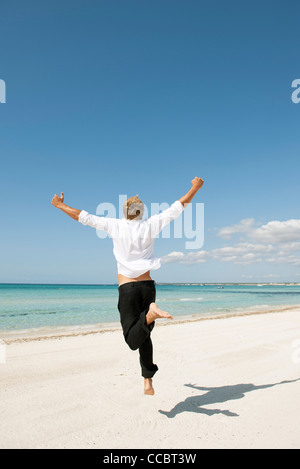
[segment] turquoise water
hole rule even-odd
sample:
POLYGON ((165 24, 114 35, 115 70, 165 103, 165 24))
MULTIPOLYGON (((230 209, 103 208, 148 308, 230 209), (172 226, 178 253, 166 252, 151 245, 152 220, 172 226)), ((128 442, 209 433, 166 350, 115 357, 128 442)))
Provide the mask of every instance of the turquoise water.
MULTIPOLYGON (((118 293, 118 285, 16 285, 0 284, 0 330, 12 330, 38 328, 43 327, 89 325, 103 323, 119 322, 119 313, 117 309, 118 293)), ((254 285, 226 285, 222 287, 215 285, 180 285, 157 285, 157 301, 163 309, 170 312, 174 317, 197 314, 202 315, 212 315, 231 312, 238 313, 245 309, 267 309, 273 306, 300 305, 300 286, 254 285)))

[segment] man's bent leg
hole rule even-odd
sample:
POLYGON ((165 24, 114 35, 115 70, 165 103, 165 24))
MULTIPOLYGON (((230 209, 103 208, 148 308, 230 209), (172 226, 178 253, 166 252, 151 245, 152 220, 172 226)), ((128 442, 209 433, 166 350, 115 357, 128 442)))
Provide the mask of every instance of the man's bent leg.
POLYGON ((153 395, 154 391, 152 385, 152 377, 158 369, 157 365, 153 364, 153 349, 150 337, 151 332, 155 324, 153 316, 149 325, 146 317, 149 312, 149 307, 151 303, 155 301, 156 292, 154 280, 146 282, 138 282, 122 285, 119 289, 119 300, 118 307, 125 340, 131 349, 135 350, 139 349, 140 361, 145 384, 145 394, 149 394, 153 395))
POLYGON ((140 315, 138 319, 131 327, 125 336, 125 340, 126 342, 132 350, 136 350, 140 348, 145 341, 150 338, 150 334, 154 326, 154 322, 149 325, 147 324, 146 315, 148 311, 143 311, 140 315))

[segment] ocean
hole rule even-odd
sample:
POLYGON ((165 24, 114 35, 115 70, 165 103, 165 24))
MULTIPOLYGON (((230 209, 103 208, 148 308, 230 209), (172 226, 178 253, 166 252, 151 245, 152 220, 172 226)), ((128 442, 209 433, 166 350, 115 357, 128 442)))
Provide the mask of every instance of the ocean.
MULTIPOLYGON (((0 331, 9 331, 50 327, 100 325, 119 322, 119 313, 117 308, 118 294, 118 285, 40 285, 18 284, 0 284, 0 331)), ((157 284, 157 302, 162 309, 168 311, 176 318, 191 316, 212 316, 226 314, 240 314, 246 311, 267 311, 275 307, 294 305, 300 305, 300 285, 245 285, 241 284, 227 285, 183 284, 157 284)))

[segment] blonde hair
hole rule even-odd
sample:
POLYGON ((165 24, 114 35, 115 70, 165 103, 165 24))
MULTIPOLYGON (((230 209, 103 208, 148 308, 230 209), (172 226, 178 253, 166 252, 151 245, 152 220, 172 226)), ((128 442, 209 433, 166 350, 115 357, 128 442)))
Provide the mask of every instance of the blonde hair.
POLYGON ((126 200, 123 207, 123 213, 126 219, 131 220, 136 219, 141 220, 144 212, 144 206, 143 202, 139 199, 138 195, 135 196, 131 197, 126 200))

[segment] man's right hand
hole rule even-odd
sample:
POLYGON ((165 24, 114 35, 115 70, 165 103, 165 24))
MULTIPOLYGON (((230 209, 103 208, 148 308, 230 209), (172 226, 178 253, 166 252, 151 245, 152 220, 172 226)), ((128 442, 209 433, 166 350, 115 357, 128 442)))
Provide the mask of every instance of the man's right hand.
POLYGON ((185 208, 191 201, 196 194, 199 189, 203 186, 204 182, 204 180, 198 177, 196 177, 190 182, 192 183, 192 187, 184 196, 179 199, 178 199, 184 207, 185 208))
POLYGON ((56 208, 57 207, 62 204, 63 204, 64 200, 64 194, 62 191, 60 198, 56 193, 52 199, 52 206, 53 204, 56 208))
POLYGON ((194 188, 198 190, 203 186, 204 182, 204 180, 198 177, 195 177, 191 182, 194 188))

